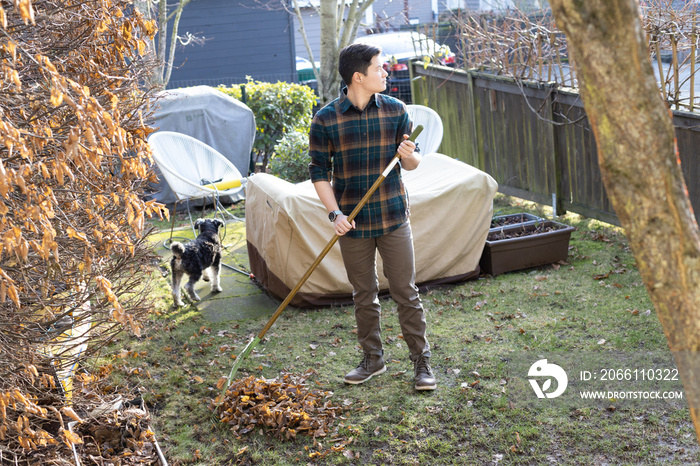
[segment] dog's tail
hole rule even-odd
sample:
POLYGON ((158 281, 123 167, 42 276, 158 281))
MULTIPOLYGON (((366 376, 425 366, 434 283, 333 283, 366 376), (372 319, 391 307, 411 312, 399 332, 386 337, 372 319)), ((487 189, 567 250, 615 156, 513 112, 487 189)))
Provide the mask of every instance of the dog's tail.
POLYGON ((182 243, 178 242, 173 242, 170 248, 173 254, 179 257, 183 255, 185 251, 184 245, 182 243))

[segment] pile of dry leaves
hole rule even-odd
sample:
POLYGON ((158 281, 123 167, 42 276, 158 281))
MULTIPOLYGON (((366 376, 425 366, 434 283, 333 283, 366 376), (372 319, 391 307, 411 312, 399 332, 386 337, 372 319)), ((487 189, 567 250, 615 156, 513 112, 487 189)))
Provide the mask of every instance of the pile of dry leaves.
POLYGON ((81 464, 115 464, 128 465, 132 464, 147 465, 163 464, 163 459, 153 432, 150 426, 150 417, 144 406, 129 404, 112 403, 103 413, 96 413, 89 419, 74 427, 80 443, 75 445, 75 451, 81 460, 81 464))
POLYGON ((150 415, 140 399, 127 403, 121 395, 106 395, 100 387, 106 372, 96 376, 81 372, 75 378, 72 399, 80 399, 79 405, 69 403, 60 383, 50 383, 40 398, 30 394, 28 390, 0 391, 0 464, 41 464, 50 465, 69 464, 80 465, 133 464, 146 465, 165 464, 164 458, 150 427, 150 415))
MULTIPOLYGON (((333 453, 343 452, 355 439, 340 435, 334 423, 337 419, 342 419, 341 414, 345 408, 331 402, 332 392, 309 388, 306 381, 315 371, 310 370, 301 375, 286 373, 275 379, 269 379, 250 377, 232 382, 220 403, 213 407, 221 422, 228 424, 239 437, 258 428, 280 439, 294 439, 299 434, 310 436, 314 439, 313 451, 309 454, 309 458, 321 458, 333 453), (326 447, 320 443, 321 438, 327 438, 332 446, 326 447)), ((222 388, 227 379, 223 377, 218 388, 222 388)))
POLYGON ((231 425, 233 431, 240 435, 250 432, 257 428, 263 428, 279 438, 294 439, 298 433, 313 436, 314 438, 326 436, 335 420, 344 409, 340 406, 331 403, 332 392, 308 388, 306 381, 311 373, 307 372, 302 375, 286 373, 275 379, 256 378, 252 376, 233 382, 229 387, 221 403, 215 408, 221 422, 231 425))

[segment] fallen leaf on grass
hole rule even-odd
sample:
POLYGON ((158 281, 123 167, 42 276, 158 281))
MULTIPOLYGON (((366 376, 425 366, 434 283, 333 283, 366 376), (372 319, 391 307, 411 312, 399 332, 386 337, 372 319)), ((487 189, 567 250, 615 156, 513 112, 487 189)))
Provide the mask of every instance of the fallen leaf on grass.
POLYGON ((218 389, 222 389, 228 382, 228 378, 223 376, 221 376, 216 385, 217 390, 218 389))
POLYGON ((193 380, 199 384, 200 384, 204 383, 204 379, 201 377, 199 376, 195 376, 194 375, 193 380))

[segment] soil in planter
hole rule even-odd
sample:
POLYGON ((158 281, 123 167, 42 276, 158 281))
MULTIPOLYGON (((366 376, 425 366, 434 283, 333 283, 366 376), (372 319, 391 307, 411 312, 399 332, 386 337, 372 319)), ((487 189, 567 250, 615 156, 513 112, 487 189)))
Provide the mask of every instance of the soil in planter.
POLYGON ((514 214, 494 218, 491 220, 490 229, 504 227, 512 225, 515 225, 535 220, 531 216, 527 216, 523 214, 514 214))
POLYGON ((529 236, 544 233, 559 230, 567 226, 554 223, 540 223, 518 229, 500 230, 489 233, 487 240, 490 241, 495 241, 526 236, 529 236))

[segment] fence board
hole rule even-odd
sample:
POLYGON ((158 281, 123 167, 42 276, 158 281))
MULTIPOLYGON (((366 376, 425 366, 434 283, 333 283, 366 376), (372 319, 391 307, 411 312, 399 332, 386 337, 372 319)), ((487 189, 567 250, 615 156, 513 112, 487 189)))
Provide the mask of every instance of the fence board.
POLYGON ((476 135, 479 134, 475 125, 475 109, 470 86, 471 76, 467 76, 461 81, 446 81, 433 77, 430 83, 426 77, 413 81, 413 102, 431 107, 441 115, 451 115, 452 117, 448 119, 443 118, 444 136, 440 148, 440 152, 474 166, 483 166, 483 158, 480 160, 476 135), (436 81, 442 83, 441 88, 434 85, 436 81))

